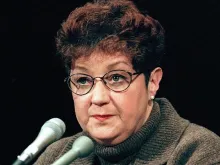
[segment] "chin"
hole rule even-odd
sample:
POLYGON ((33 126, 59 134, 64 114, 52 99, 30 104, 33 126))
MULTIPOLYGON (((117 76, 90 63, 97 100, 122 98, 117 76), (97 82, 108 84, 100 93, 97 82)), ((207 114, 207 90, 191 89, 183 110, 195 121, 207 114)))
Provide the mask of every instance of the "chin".
POLYGON ((120 143, 126 139, 127 138, 119 136, 119 134, 115 134, 109 133, 109 134, 105 132, 106 133, 100 132, 102 133, 98 132, 100 133, 96 132, 97 133, 92 132, 94 133, 89 133, 89 134, 97 143, 102 144, 108 146, 116 145, 120 143))
POLYGON ((89 132, 89 134, 94 140, 100 144, 107 145, 114 145, 117 138, 117 135, 114 135, 114 134, 102 131, 103 132, 99 132, 95 131, 97 132, 89 132))

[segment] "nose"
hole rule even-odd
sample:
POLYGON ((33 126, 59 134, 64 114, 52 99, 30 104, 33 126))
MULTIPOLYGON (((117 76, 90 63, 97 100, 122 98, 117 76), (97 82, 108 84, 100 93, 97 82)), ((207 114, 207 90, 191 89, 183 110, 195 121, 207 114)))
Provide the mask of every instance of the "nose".
POLYGON ((100 82, 98 79, 94 85, 94 86, 91 92, 92 92, 92 97, 91 101, 92 103, 97 105, 100 106, 105 105, 103 104, 108 104, 110 100, 109 93, 109 89, 105 86, 104 82, 100 80, 100 82))

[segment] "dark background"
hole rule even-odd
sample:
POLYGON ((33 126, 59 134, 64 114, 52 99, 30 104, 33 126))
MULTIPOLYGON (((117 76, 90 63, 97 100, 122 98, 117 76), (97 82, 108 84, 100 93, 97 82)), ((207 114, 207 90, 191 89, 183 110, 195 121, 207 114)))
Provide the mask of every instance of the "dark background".
MULTIPOLYGON (((0 22, 1 66, 1 102, 0 109, 1 123, 0 146, 1 152, 0 165, 4 165, 11 164, 16 158, 36 137, 42 125, 51 118, 56 117, 60 118, 65 122, 67 129, 64 136, 69 136, 81 130, 76 122, 71 94, 68 90, 66 85, 63 81, 66 75, 60 61, 55 55, 54 37, 62 22, 74 8, 83 4, 88 1, 82 0, 33 0, 28 2, 22 1, 9 1, 5 4, 1 4, 0 22)), ((157 97, 167 97, 173 104, 179 114, 193 122, 203 126, 220 135, 219 118, 219 93, 220 91, 219 82, 220 68, 219 70, 220 40, 220 6, 218 0, 188 0, 182 1, 166 0, 140 0, 135 1, 140 9, 148 10, 150 15, 160 21, 166 31, 166 35, 167 39, 166 44, 167 53, 163 63, 164 75, 157 97)))

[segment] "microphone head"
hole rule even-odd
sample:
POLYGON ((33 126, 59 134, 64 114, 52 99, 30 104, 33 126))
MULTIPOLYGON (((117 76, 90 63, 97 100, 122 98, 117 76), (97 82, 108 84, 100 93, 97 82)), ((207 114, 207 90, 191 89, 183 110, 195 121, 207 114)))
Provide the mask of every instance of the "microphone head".
POLYGON ((64 133, 66 129, 66 127, 64 123, 61 119, 57 118, 52 118, 43 124, 37 137, 22 153, 19 157, 18 155, 18 161, 20 161, 26 164, 32 160, 40 151, 53 142, 61 138, 64 133))
POLYGON ((85 136, 81 136, 75 140, 72 146, 72 150, 76 150, 74 151, 78 152, 79 155, 78 156, 82 158, 83 157, 85 157, 89 155, 94 149, 94 144, 93 142, 89 137, 85 136))
POLYGON ((54 130, 55 135, 56 139, 56 140, 60 139, 63 135, 66 129, 65 123, 60 119, 58 118, 53 118, 51 119, 46 122, 45 123, 41 128, 42 131, 44 128, 52 128, 50 129, 54 130))

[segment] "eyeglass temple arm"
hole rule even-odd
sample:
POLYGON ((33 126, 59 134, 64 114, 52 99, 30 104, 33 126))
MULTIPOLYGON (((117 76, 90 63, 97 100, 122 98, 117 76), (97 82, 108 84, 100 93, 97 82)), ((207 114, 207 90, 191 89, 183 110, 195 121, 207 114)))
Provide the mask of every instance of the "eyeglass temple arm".
POLYGON ((132 74, 131 73, 131 77, 132 81, 133 81, 143 72, 136 72, 132 74), (133 75, 136 75, 133 79, 132 78, 133 75))
MULTIPOLYGON (((78 89, 80 88, 74 83, 70 80, 68 81, 71 81, 74 86, 78 89)), ((69 78, 70 77, 68 77, 64 79, 64 82, 67 82, 69 78)))

